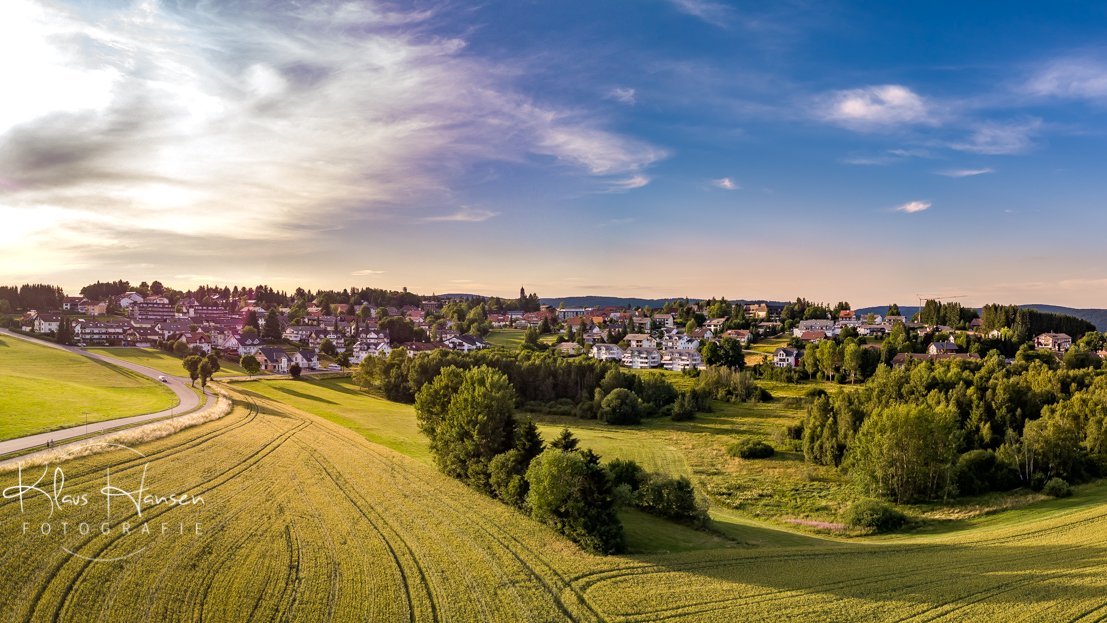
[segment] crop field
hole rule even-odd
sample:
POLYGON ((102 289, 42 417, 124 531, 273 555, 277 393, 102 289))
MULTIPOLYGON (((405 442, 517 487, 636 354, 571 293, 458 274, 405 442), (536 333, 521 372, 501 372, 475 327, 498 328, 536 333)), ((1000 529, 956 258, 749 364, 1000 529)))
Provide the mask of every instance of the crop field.
MULTIPOLYGON (((187 372, 182 365, 182 359, 157 349, 147 348, 115 347, 111 348, 86 348, 88 352, 111 356, 119 359, 153 368, 169 375, 178 376, 187 376, 187 372)), ((232 376, 247 376, 246 371, 236 364, 220 359, 221 370, 215 375, 216 379, 232 376)))
POLYGON ((90 422, 155 412, 172 407, 178 401, 173 393, 159 383, 127 370, 72 353, 14 338, 0 337, 0 440, 82 424, 86 413, 90 422))
MULTIPOLYGON (((99 491, 107 466, 119 487, 134 483, 145 468, 147 489, 158 494, 183 493, 203 497, 203 505, 148 505, 140 518, 130 503, 114 505, 106 523, 101 502, 50 512, 38 494, 21 511, 17 499, 0 500, 0 609, 8 620, 79 620, 96 611, 110 621, 283 620, 338 621, 562 621, 907 620, 1098 620, 1107 614, 1107 486, 1084 487, 1073 497, 1023 510, 1016 523, 984 519, 944 535, 843 543, 747 526, 745 536, 695 531, 631 511, 624 515, 635 555, 604 557, 588 555, 530 519, 437 473, 431 466, 370 441, 353 430, 274 400, 236 393, 239 407, 225 417, 134 448, 146 456, 120 450, 64 462, 66 491, 99 491), (62 523, 92 522, 96 529, 60 531, 62 523), (49 536, 40 533, 44 521, 55 526, 49 536)), ((7 471, 0 480, 15 482, 16 474, 7 471)))

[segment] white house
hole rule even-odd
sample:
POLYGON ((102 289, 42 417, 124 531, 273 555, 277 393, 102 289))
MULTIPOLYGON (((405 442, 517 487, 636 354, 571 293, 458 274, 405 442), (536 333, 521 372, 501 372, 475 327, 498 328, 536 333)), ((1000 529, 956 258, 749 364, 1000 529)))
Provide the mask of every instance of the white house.
POLYGON ((663 348, 667 350, 679 350, 698 349, 701 341, 682 334, 664 337, 661 341, 663 348))
POLYGON ((1064 353, 1072 346, 1072 339, 1069 335, 1062 333, 1045 333, 1034 338, 1035 348, 1052 350, 1053 352, 1064 353))
POLYGON ((621 360, 623 365, 635 369, 657 368, 661 363, 661 354, 656 348, 646 347, 631 347, 624 352, 621 360))
POLYGON ((581 354, 583 351, 583 347, 579 344, 575 342, 562 342, 555 347, 559 355, 566 356, 575 356, 581 354))
POLYGON ((673 314, 655 314, 653 317, 654 322, 661 327, 666 328, 675 328, 675 320, 673 314))
POLYGON ((304 370, 317 370, 320 366, 318 355, 314 349, 302 349, 292 354, 292 363, 296 363, 304 370))
POLYGON ((34 320, 34 332, 43 334, 48 333, 56 333, 60 327, 61 315, 56 313, 38 313, 34 320))
POLYGON ((667 350, 662 357, 662 365, 666 370, 679 371, 704 368, 701 354, 696 350, 691 349, 667 350))
POLYGON ((595 343, 590 350, 590 356, 598 360, 605 361, 620 361, 623 355, 623 351, 617 344, 595 343))
POLYGON ((291 358, 281 348, 266 347, 258 349, 255 355, 262 369, 266 371, 281 373, 287 373, 291 364, 291 358))
POLYGON ((627 334, 625 338, 631 348, 656 348, 657 344, 656 340, 651 336, 647 334, 631 333, 632 334, 627 334))
POLYGON ((773 366, 780 368, 794 368, 799 367, 803 356, 803 351, 797 349, 784 347, 776 349, 774 353, 773 366))
POLYGON ((454 336, 442 341, 448 348, 464 352, 469 352, 484 349, 490 346, 487 342, 480 337, 466 334, 454 336))
POLYGON ((927 350, 928 354, 933 355, 945 354, 958 352, 959 349, 956 343, 949 341, 937 341, 930 344, 927 350))
POLYGON ((793 328, 793 336, 800 337, 803 333, 820 331, 825 333, 829 337, 836 335, 836 327, 834 321, 823 319, 810 319, 801 321, 793 328))

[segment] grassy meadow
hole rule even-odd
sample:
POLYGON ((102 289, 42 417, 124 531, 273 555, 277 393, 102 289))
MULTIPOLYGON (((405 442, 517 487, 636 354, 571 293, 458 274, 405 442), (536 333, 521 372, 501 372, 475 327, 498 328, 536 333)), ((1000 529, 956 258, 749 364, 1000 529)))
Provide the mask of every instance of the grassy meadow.
MULTIPOLYGON (((182 365, 182 359, 158 349, 148 348, 117 347, 105 348, 91 347, 86 349, 88 352, 100 354, 116 358, 155 369, 168 375, 177 376, 187 376, 187 372, 182 365)), ((244 376, 248 373, 237 364, 221 359, 220 364, 221 368, 214 378, 218 379, 233 376, 244 376)))
POLYGON ((177 405, 177 397, 162 384, 127 370, 72 353, 14 338, 0 336, 0 439, 9 439, 36 433, 79 425, 85 422, 85 412, 91 422, 156 412, 177 405))
MULTIPOLYGON (((442 475, 429 463, 370 440, 374 435, 400 447, 418 437, 402 419, 410 415, 368 396, 356 396, 348 382, 260 381, 229 385, 239 405, 225 417, 137 447, 145 458, 120 450, 65 462, 67 491, 97 491, 108 466, 114 481, 132 482, 146 469, 148 486, 159 493, 184 492, 204 497, 202 506, 148 506, 140 518, 129 505, 113 511, 106 535, 101 530, 22 534, 22 522, 103 522, 102 502, 59 510, 49 520, 45 501, 33 499, 22 513, 17 500, 0 500, 0 608, 9 620, 73 620, 93 611, 112 621, 284 620, 531 621, 885 621, 1018 621, 1097 620, 1107 614, 1107 550, 1101 540, 1107 528, 1107 485, 1084 486, 1072 498, 1033 505, 1010 514, 964 520, 953 530, 927 535, 844 541, 772 529, 728 510, 716 510, 716 531, 696 531, 632 510, 622 514, 632 551, 628 555, 603 557, 587 554, 525 516, 442 475), (124 523, 152 526, 150 533, 117 529, 124 523), (121 558, 118 562, 89 562, 87 558, 121 558)), ((581 434, 613 451, 630 444, 581 428, 581 434)), ((707 427, 724 427, 739 414, 721 414, 707 427)))

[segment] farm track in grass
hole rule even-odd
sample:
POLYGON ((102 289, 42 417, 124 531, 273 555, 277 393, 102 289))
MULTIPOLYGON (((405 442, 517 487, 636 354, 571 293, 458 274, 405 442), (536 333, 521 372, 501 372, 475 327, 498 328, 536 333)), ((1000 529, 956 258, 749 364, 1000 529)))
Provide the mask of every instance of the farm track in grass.
MULTIPOLYGON (((1107 613, 1107 553, 1102 536, 1107 530, 1107 487, 1079 489, 1075 498, 1046 505, 1016 522, 972 524, 970 531, 845 543, 741 546, 604 558, 583 553, 548 529, 438 473, 415 448, 415 459, 367 440, 357 433, 381 435, 380 424, 356 428, 358 418, 373 418, 371 410, 345 413, 350 429, 312 414, 307 398, 291 407, 276 396, 257 397, 234 388, 235 412, 222 418, 135 447, 148 456, 140 460, 122 450, 66 461, 66 489, 99 488, 104 468, 111 465, 113 479, 132 483, 148 463, 150 488, 158 493, 186 492, 205 496, 205 505, 194 507, 151 507, 142 513, 146 523, 203 522, 203 535, 135 536, 74 534, 61 541, 20 533, 21 522, 45 519, 45 504, 34 502, 22 515, 17 500, 0 500, 0 612, 13 621, 82 620, 94 612, 111 621, 285 620, 290 621, 602 621, 632 623, 648 621, 1001 620, 1097 620, 1107 613), (118 562, 92 562, 63 553, 60 544, 88 557, 117 557, 144 546, 142 553, 118 562)), ((336 390, 315 402, 335 410, 342 394, 336 390)), ((92 519, 93 511, 57 509, 58 516, 92 519)), ((135 520, 133 508, 115 518, 135 520)))

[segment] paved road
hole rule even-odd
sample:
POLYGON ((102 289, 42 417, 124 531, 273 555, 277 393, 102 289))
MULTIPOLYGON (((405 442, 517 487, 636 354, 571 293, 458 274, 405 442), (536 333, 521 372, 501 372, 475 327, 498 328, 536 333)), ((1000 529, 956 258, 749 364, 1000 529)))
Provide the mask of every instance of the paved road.
MULTIPOLYGON (((68 351, 86 357, 110 363, 156 380, 163 375, 169 380, 165 384, 178 396, 179 404, 173 408, 153 413, 90 423, 85 425, 43 433, 0 442, 0 455, 42 446, 51 440, 55 445, 63 443, 68 439, 106 430, 192 411, 200 404, 200 397, 191 389, 187 378, 169 375, 152 368, 104 355, 87 352, 77 347, 65 346, 27 337, 4 329, 0 329, 0 336, 7 338, 18 339, 36 344, 68 351)), ((212 399, 210 391, 206 395, 212 399)))

